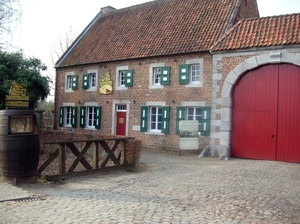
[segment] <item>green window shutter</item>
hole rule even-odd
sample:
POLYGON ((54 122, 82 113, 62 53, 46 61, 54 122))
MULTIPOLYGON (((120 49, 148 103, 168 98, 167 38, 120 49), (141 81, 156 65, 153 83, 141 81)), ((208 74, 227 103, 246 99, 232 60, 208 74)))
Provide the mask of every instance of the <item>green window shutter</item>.
POLYGON ((125 86, 128 87, 132 87, 133 85, 133 72, 134 74, 133 70, 126 70, 125 73, 125 86))
POLYGON ((185 119, 185 107, 177 107, 176 112, 176 133, 179 134, 180 134, 179 123, 180 121, 185 119))
POLYGON ((96 129, 100 129, 101 127, 101 119, 102 111, 102 107, 95 107, 96 113, 95 119, 96 119, 95 127, 96 129))
POLYGON ((78 75, 72 75, 72 90, 77 90, 78 88, 78 75))
POLYGON ((89 87, 89 74, 83 74, 82 87, 84 89, 88 89, 89 87))
POLYGON ((63 127, 64 123, 64 109, 65 109, 63 106, 59 108, 59 126, 62 127, 63 127))
POLYGON ((81 107, 80 108, 80 127, 84 128, 86 125, 86 108, 87 107, 83 106, 81 107))
POLYGON ((170 119, 170 108, 169 106, 167 107, 162 107, 162 125, 161 132, 166 134, 169 133, 170 119))
POLYGON ((77 107, 72 107, 71 114, 71 119, 72 117, 71 123, 73 128, 76 128, 77 124, 77 107))
POLYGON ((179 65, 179 84, 188 84, 189 82, 189 65, 187 64, 182 64, 184 65, 179 65))
POLYGON ((140 122, 140 131, 142 132, 146 132, 148 129, 148 107, 146 106, 141 106, 140 122))
POLYGON ((170 81, 171 67, 169 66, 165 66, 167 67, 161 67, 161 71, 160 84, 163 85, 170 85, 170 81))
POLYGON ((209 136, 210 134, 210 128, 211 112, 211 107, 201 107, 201 118, 200 129, 201 135, 205 136, 209 136))

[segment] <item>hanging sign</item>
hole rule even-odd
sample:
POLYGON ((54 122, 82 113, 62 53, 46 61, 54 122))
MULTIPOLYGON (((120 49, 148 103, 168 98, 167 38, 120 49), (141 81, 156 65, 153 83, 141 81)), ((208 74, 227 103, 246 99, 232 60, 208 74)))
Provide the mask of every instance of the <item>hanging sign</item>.
POLYGON ((100 82, 100 87, 99 89, 100 95, 105 95, 112 94, 113 86, 112 88, 113 84, 113 81, 112 83, 111 78, 109 72, 108 72, 104 74, 101 81, 100 82))

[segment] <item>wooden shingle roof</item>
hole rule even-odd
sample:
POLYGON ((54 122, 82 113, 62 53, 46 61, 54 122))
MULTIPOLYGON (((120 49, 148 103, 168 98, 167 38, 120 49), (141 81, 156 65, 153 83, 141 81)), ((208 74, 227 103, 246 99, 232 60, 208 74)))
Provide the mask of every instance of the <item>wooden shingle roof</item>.
POLYGON ((100 12, 95 19, 71 48, 62 57, 57 63, 57 67, 121 60, 178 54, 204 51, 208 51, 212 45, 224 32, 238 0, 158 0, 118 10, 104 14, 100 12))
POLYGON ((211 47, 211 51, 221 51, 228 50, 243 49, 257 47, 264 47, 285 45, 296 44, 300 44, 300 13, 296 14, 292 14, 252 19, 241 20, 230 29, 211 47))

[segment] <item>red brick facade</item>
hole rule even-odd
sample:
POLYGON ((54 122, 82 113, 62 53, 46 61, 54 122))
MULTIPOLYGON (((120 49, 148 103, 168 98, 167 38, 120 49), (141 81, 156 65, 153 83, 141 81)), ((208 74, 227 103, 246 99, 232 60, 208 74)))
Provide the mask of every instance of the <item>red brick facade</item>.
MULTIPOLYGON (((79 108, 85 102, 95 102, 102 107, 102 126, 100 130, 96 130, 101 134, 114 134, 115 130, 112 126, 112 120, 114 115, 113 106, 115 100, 126 102, 128 102, 128 110, 129 114, 128 121, 128 136, 133 136, 138 139, 142 139, 142 146, 146 148, 166 150, 178 150, 179 145, 179 135, 176 134, 176 106, 182 106, 182 101, 193 101, 202 102, 203 106, 210 106, 211 100, 211 93, 212 55, 205 53, 195 54, 138 60, 131 60, 119 62, 103 63, 67 68, 57 69, 56 91, 56 109, 65 103, 70 102, 79 108), (146 134, 136 130, 133 130, 133 126, 140 126, 140 114, 141 106, 146 105, 146 102, 165 102, 165 105, 171 107, 169 134, 163 135, 156 135, 146 134), (179 84, 178 69, 180 64, 185 64, 188 59, 203 59, 203 87, 185 87, 187 85, 179 84), (114 84, 112 94, 108 95, 100 95, 99 91, 89 92, 82 88, 82 75, 91 69, 96 69, 98 72, 98 83, 101 81, 102 75, 108 72, 114 84), (162 63, 166 66, 171 66, 170 85, 163 86, 163 89, 149 89, 149 82, 150 74, 149 69, 151 63, 162 63), (128 66, 128 68, 134 70, 133 88, 129 86, 127 90, 116 90, 115 82, 116 80, 116 66, 128 66), (65 92, 65 77, 67 72, 73 72, 78 75, 78 89, 71 92, 65 92)), ((202 137, 200 142, 200 148, 204 148, 209 142, 208 138, 202 137)), ((78 125, 73 131, 84 131, 78 125)), ((77 124, 79 124, 79 117, 77 117, 77 124)), ((58 118, 58 110, 55 117, 58 118)), ((57 122, 55 128, 59 128, 57 122)))

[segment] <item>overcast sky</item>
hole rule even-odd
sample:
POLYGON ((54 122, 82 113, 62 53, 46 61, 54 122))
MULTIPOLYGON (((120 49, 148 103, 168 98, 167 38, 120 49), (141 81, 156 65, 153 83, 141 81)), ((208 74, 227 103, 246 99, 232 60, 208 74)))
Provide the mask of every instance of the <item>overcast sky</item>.
MULTIPOLYGON (((101 8, 109 5, 117 9, 128 7, 134 5, 143 3, 149 1, 141 0, 112 0, 108 1, 98 0, 20 0, 22 7, 22 17, 21 24, 18 25, 18 29, 15 30, 13 40, 16 49, 22 49, 27 57, 33 56, 42 60, 48 67, 49 73, 53 73, 50 50, 54 43, 61 37, 72 27, 76 34, 79 34, 97 14, 101 8)), ((260 14, 260 17, 300 12, 300 0, 257 0, 260 14)))

